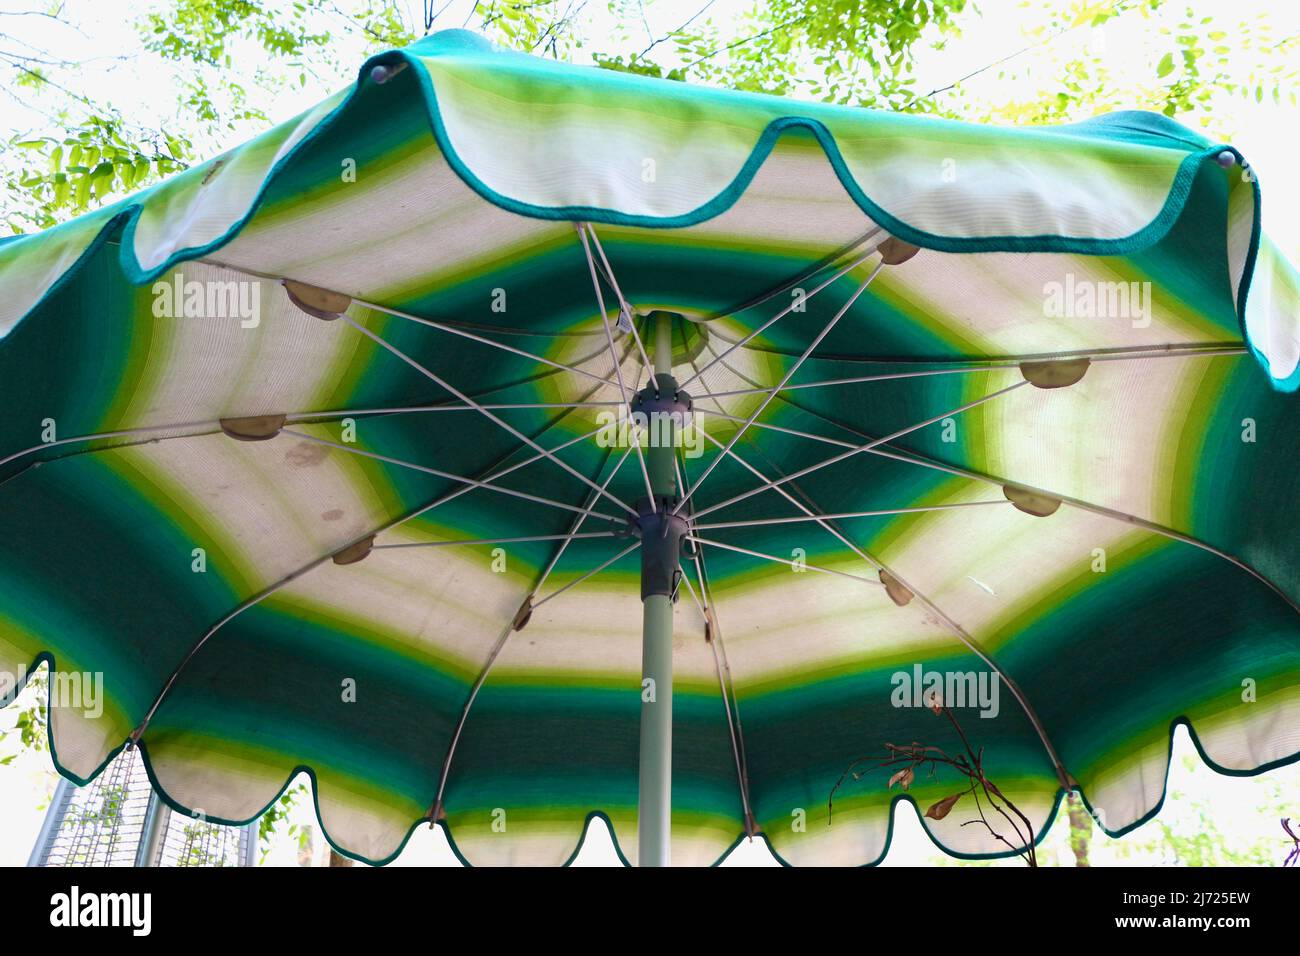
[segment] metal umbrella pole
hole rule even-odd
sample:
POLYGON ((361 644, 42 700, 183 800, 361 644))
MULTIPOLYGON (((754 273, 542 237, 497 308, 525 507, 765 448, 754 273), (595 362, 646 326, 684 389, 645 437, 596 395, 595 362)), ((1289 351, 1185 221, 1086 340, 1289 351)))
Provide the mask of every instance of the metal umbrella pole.
POLYGON ((638 502, 642 562, 641 577, 643 608, 642 700, 640 722, 638 829, 639 866, 669 866, 670 862, 672 729, 672 681, 673 599, 679 577, 679 557, 682 538, 688 528, 685 519, 672 513, 680 500, 675 480, 675 435, 690 414, 691 402, 672 376, 672 334, 674 315, 659 311, 652 314, 654 377, 635 397, 631 405, 634 417, 644 416, 649 437, 646 462, 653 498, 638 502))

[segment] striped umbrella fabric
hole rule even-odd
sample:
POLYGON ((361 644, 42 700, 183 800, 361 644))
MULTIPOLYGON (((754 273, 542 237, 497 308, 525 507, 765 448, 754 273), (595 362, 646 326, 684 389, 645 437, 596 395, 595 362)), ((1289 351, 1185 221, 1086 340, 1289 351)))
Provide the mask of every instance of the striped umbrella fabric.
MULTIPOLYGON (((681 521, 680 566, 661 568, 672 584, 672 863, 712 864, 748 835, 791 864, 872 864, 885 855, 896 801, 927 805, 953 792, 955 778, 918 779, 906 794, 871 775, 828 796, 848 764, 891 743, 960 747, 922 693, 939 685, 998 786, 1042 834, 1067 791, 1077 788, 1107 834, 1125 834, 1160 807, 1174 725, 1187 724, 1204 759, 1225 774, 1256 774, 1300 755, 1300 418, 1300 279, 1260 231, 1260 188, 1241 154, 1162 117, 1129 111, 1067 126, 1013 130, 714 90, 527 58, 454 30, 369 60, 353 87, 240 147, 111 206, 0 248, 0 664, 9 700, 40 662, 103 693, 53 695, 50 744, 61 774, 84 784, 126 746, 138 746, 164 801, 217 822, 246 823, 306 770, 324 831, 338 851, 375 864, 393 860, 419 824, 440 824, 465 863, 558 865, 573 859, 592 815, 608 819, 624 860, 636 863, 646 517, 681 521), (665 458, 628 409, 685 407, 665 458)), ((1010 851, 961 806, 925 828, 949 854, 980 858, 1010 851)))

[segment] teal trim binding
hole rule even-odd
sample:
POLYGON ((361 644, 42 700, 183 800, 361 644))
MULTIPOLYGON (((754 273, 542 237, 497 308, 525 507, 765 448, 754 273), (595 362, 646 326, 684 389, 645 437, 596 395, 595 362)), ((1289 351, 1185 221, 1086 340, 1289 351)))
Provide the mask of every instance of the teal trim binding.
MULTIPOLYGON (((427 42, 430 56, 436 54, 432 37, 394 54, 383 54, 373 59, 389 63, 394 55, 417 70, 435 138, 449 165, 471 189, 488 201, 508 211, 533 218, 566 221, 578 220, 642 228, 688 228, 723 214, 738 201, 785 131, 805 128, 817 140, 842 186, 862 211, 892 234, 912 244, 943 252, 1055 252, 1102 255, 1122 255, 1143 249, 1159 241, 1179 217, 1198 169, 1228 147, 1211 145, 1183 158, 1160 213, 1147 226, 1127 237, 1104 239, 1050 235, 982 237, 960 237, 937 235, 914 227, 887 212, 869 196, 852 175, 830 130, 820 120, 795 113, 773 119, 763 130, 734 180, 705 204, 678 216, 654 217, 589 206, 543 207, 502 195, 485 184, 454 149, 446 129, 431 76, 414 52, 427 42)), ((1078 130, 1081 126, 1055 128, 1078 130)))
MULTIPOLYGON (((1253 199, 1252 222, 1252 233, 1238 293, 1237 311, 1244 340, 1258 364, 1265 370, 1274 389, 1284 393, 1293 393, 1300 389, 1300 363, 1287 377, 1279 378, 1273 375, 1270 361, 1257 346, 1249 334, 1246 324, 1246 310, 1248 296, 1262 238, 1262 194, 1258 179, 1252 174, 1251 182, 1253 199)), ((1244 159, 1237 150, 1232 150, 1243 170, 1247 169, 1244 159)))
MULTIPOLYGON (((299 763, 290 771, 284 783, 259 811, 248 819, 236 820, 204 814, 202 819, 219 825, 241 827, 256 821, 280 799, 301 773, 309 778, 315 816, 328 845, 344 857, 373 866, 386 866, 401 854, 418 826, 435 823, 443 829, 453 854, 464 866, 473 866, 457 845, 447 821, 414 820, 393 852, 383 858, 372 859, 341 847, 328 832, 320 812, 318 779, 311 765, 299 763)), ((1206 766, 1220 774, 1233 777, 1252 777, 1300 761, 1300 751, 1247 770, 1222 767, 1208 756, 1193 725, 1187 717, 1180 715, 1169 723, 1166 769, 1159 800, 1146 814, 1125 827, 1112 831, 1101 824, 1081 786, 1075 788, 1098 827, 1110 838, 1119 838, 1145 824, 1158 815, 1167 797, 1169 767, 1172 757, 1174 731, 1181 724, 1186 728, 1198 754, 1206 766)), ((80 787, 91 783, 127 746, 127 739, 113 749, 89 776, 82 778, 66 769, 59 760, 48 700, 45 705, 52 763, 59 774, 80 787)), ((598 817, 607 824, 617 857, 625 865, 631 865, 621 847, 616 826, 605 812, 593 809, 585 817, 575 846, 562 865, 571 866, 584 844, 591 821, 598 817)), ((149 757, 146 740, 142 739, 138 744, 148 779, 161 800, 174 811, 191 819, 200 814, 175 799, 161 786, 149 757)), ((885 842, 878 857, 861 865, 868 868, 878 865, 885 859, 892 844, 895 810, 900 801, 910 802, 920 816, 920 808, 909 794, 897 794, 890 803, 885 842)), ((922 821, 922 828, 935 847, 951 857, 966 860, 988 860, 1016 857, 1016 851, 1001 851, 985 854, 968 854, 946 848, 922 821)), ((52 671, 57 671, 54 655, 46 650, 36 657, 7 700, 0 700, 0 707, 7 706, 15 700, 42 662, 52 671)), ((1034 844, 1039 846, 1056 819, 1066 791, 1058 786, 1053 807, 1035 837, 1034 844)), ((743 830, 710 866, 718 866, 747 838, 743 830)), ((764 840, 776 860, 787 868, 793 865, 778 853, 764 831, 756 835, 764 840)))
MULTIPOLYGON (((124 200, 81 255, 25 315, 19 324, 81 268, 85 260, 112 230, 122 226, 121 265, 125 276, 134 284, 146 284, 181 262, 205 257, 233 240, 257 212, 272 182, 303 148, 326 134, 347 110, 374 67, 406 63, 418 79, 433 134, 448 163, 465 184, 489 203, 516 214, 547 220, 583 220, 607 224, 662 229, 691 227, 724 213, 737 202, 782 135, 798 129, 815 137, 848 195, 869 217, 909 243, 943 252, 1049 252, 1094 255, 1126 255, 1146 248, 1163 238, 1185 207, 1193 181, 1201 168, 1227 149, 1241 162, 1241 154, 1229 145, 1207 145, 1190 152, 1181 162, 1160 212, 1150 223, 1130 236, 1107 240, 1055 235, 980 237, 941 236, 917 229, 883 210, 853 178, 830 131, 816 118, 791 113, 768 122, 734 180, 712 199, 687 214, 670 217, 650 217, 595 207, 541 207, 503 196, 486 185, 453 149, 438 104, 433 81, 419 57, 465 52, 495 56, 525 56, 496 50, 469 31, 449 30, 425 38, 408 48, 384 52, 366 60, 350 93, 269 169, 246 212, 220 236, 205 245, 177 250, 156 267, 145 270, 133 252, 137 220, 153 186, 131 200, 124 200)), ((1122 141, 1165 140, 1189 149, 1205 141, 1167 118, 1129 111, 1084 123, 1050 128, 1056 132, 1122 141)), ((1255 181, 1256 204, 1254 228, 1240 286, 1238 312, 1243 335, 1257 361, 1269 372, 1268 361, 1245 330, 1243 309, 1259 244, 1259 185, 1255 181)), ((1299 370, 1283 381, 1268 375, 1275 388, 1289 392, 1300 388, 1299 370)))

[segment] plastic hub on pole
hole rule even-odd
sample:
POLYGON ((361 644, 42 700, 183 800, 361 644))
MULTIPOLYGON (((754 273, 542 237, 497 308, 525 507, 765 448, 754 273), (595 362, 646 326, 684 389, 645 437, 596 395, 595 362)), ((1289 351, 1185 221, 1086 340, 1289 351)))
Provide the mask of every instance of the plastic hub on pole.
POLYGON ((642 559, 641 578, 641 594, 643 602, 649 595, 658 594, 675 598, 681 574, 679 564, 683 537, 688 531, 688 524, 684 516, 671 513, 681 499, 675 496, 657 496, 653 501, 642 497, 636 505, 640 517, 633 523, 642 540, 640 551, 642 559))

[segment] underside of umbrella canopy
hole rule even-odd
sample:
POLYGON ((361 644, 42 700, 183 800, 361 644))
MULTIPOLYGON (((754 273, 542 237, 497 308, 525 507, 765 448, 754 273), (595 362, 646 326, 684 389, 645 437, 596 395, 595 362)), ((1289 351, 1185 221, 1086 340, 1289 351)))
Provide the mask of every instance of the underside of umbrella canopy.
MULTIPOLYGON (((65 695, 51 704, 51 744, 61 773, 84 783, 128 742, 139 745, 164 800, 217 821, 249 821, 306 769, 330 843, 358 860, 388 862, 420 823, 441 823, 466 862, 560 864, 572 858, 592 814, 608 818, 623 858, 637 862, 638 755, 644 750, 643 628, 672 637, 671 850, 673 863, 713 863, 749 834, 791 863, 871 864, 886 852, 893 801, 913 798, 923 808, 959 788, 955 779, 918 780, 905 798, 870 776, 827 798, 847 765, 890 744, 960 745, 918 691, 934 673, 975 694, 955 709, 993 779, 1042 833, 1066 789, 1077 787, 1112 836, 1148 820, 1162 800, 1172 726, 1185 721, 1208 763, 1244 775, 1294 760, 1300 750, 1300 485, 1295 390, 1300 383, 1300 282, 1260 233, 1259 188, 1238 154, 1162 118, 1128 112, 1074 126, 1016 131, 719 92, 506 54, 455 31, 370 60, 354 88, 244 146, 116 205, 0 249, 0 671, 103 675, 102 714, 65 695), (647 572, 650 531, 681 540, 662 600, 643 602, 647 572), (625 426, 628 407, 683 413, 670 450, 625 426)), ((948 853, 986 857, 1008 849, 958 809, 925 827, 948 853)))

